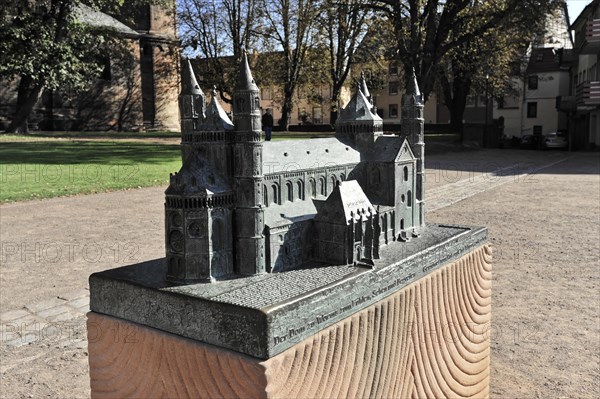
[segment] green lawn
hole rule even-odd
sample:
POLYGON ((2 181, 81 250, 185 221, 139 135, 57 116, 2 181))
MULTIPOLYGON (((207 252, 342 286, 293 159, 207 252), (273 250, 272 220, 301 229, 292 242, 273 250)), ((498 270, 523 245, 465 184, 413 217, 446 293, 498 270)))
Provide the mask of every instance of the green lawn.
MULTIPOLYGON (((97 133, 73 132, 69 138, 57 138, 45 133, 25 136, 14 136, 0 135, 0 203, 32 199, 101 192, 130 188, 167 185, 169 173, 177 171, 181 166, 179 145, 171 144, 161 144, 122 140, 116 141, 73 141, 72 138, 83 138, 110 139, 114 133, 97 133)), ((303 139, 334 136, 326 133, 290 132, 273 132, 273 140, 284 140, 303 139)), ((126 133, 118 137, 126 138, 180 137, 178 133, 146 133, 142 134, 126 133)), ((440 141, 455 140, 453 135, 428 135, 426 141, 440 141)))
POLYGON ((84 139, 88 138, 95 139, 135 139, 158 138, 178 138, 182 135, 178 132, 116 132, 112 131, 102 132, 72 131, 53 131, 49 132, 41 131, 33 131, 26 135, 4 134, 0 134, 0 140, 29 140, 39 138, 73 138, 84 139))
POLYGON ((84 193, 91 193, 122 189, 161 185, 167 185, 170 172, 178 171, 181 165, 179 145, 169 145, 103 141, 31 142, 0 142, 0 202, 6 202, 40 198, 47 198, 84 193))
MULTIPOLYGON (((128 141, 80 141, 64 140, 44 134, 35 134, 24 136, 0 135, 0 203, 61 196, 102 192, 130 188, 167 185, 169 174, 179 170, 181 163, 179 145, 153 144, 128 141)), ((273 138, 277 140, 315 138, 315 134, 303 133, 285 133, 273 138)), ((86 132, 73 133, 69 138, 82 138, 89 137, 86 132)), ((145 134, 140 137, 131 132, 126 138, 152 138, 145 134)), ((102 135, 99 134, 93 138, 110 138, 112 134, 102 135)), ((179 138, 179 133, 170 136, 179 138)))

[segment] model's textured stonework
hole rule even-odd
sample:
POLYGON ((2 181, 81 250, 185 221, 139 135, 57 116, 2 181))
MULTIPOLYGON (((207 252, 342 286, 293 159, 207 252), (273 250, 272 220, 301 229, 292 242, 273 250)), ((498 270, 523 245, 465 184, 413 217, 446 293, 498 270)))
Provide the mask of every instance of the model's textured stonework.
POLYGON ((248 398, 415 398, 433 397, 440 398, 487 397, 489 382, 489 339, 491 315, 491 248, 486 245, 441 268, 371 306, 342 320, 270 359, 261 360, 166 333, 116 318, 90 313, 88 321, 92 398, 189 398, 193 397, 248 398))
POLYGON ((363 76, 349 104, 342 110, 336 125, 336 137, 331 139, 296 140, 292 142, 263 142, 261 135, 260 91, 254 80, 244 52, 233 98, 233 122, 223 110, 214 93, 208 106, 189 62, 184 65, 180 103, 182 139, 182 169, 172 177, 166 193, 166 251, 169 281, 182 284, 209 282, 236 277, 292 270, 307 266, 356 264, 373 265, 383 246, 418 237, 425 226, 423 192, 424 145, 423 100, 413 77, 403 101, 403 136, 384 135, 382 119, 378 116, 363 76))

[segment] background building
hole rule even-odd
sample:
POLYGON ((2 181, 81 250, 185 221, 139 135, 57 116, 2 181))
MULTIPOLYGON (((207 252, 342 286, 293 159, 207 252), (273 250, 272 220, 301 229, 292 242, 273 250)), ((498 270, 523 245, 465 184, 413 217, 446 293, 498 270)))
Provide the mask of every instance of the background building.
MULTIPOLYGON (((119 16, 111 16, 81 4, 75 11, 75 18, 82 22, 100 30, 109 30, 116 33, 122 46, 115 46, 100 62, 104 69, 86 92, 75 94, 66 89, 44 90, 29 119, 31 129, 50 130, 179 130, 178 96, 179 90, 179 56, 176 20, 174 11, 151 5, 140 6, 134 9, 125 4, 119 16)), ((16 80, 0 84, 0 131, 7 127, 16 108, 18 82, 16 80)))
POLYGON ((570 89, 570 65, 573 59, 572 50, 572 42, 569 30, 569 22, 566 5, 557 9, 547 17, 544 32, 534 38, 522 61, 515 59, 515 68, 513 78, 513 91, 504 96, 501 100, 495 102, 493 114, 494 119, 502 119, 504 124, 504 135, 508 137, 521 137, 528 134, 534 134, 539 135, 568 129, 568 115, 556 108, 556 97, 568 94, 570 89))
POLYGON ((593 147, 600 148, 600 69, 598 65, 600 50, 600 0, 593 0, 581 13, 571 26, 575 34, 575 47, 576 61, 571 70, 571 91, 567 103, 563 104, 572 117, 570 133, 575 146, 580 148, 593 147))

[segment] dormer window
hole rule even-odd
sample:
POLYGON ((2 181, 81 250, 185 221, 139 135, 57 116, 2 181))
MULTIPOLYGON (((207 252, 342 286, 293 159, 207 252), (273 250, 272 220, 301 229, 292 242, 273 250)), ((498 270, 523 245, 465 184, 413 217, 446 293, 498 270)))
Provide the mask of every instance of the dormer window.
POLYGON ((528 89, 531 90, 537 90, 538 88, 538 83, 539 79, 538 75, 530 75, 528 78, 528 89))

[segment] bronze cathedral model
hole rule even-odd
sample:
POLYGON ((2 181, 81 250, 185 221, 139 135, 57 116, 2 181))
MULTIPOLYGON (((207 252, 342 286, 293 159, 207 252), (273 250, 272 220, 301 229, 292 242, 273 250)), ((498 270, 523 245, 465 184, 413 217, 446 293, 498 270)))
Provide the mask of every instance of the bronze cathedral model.
POLYGON ((233 99, 233 122, 219 104, 215 91, 208 104, 188 61, 184 64, 180 100, 183 167, 171 177, 165 204, 167 279, 175 283, 213 282, 217 280, 324 265, 355 264, 369 266, 380 257, 380 247, 419 236, 424 226, 424 134, 423 103, 414 74, 403 98, 401 136, 383 134, 383 120, 378 116, 364 78, 360 81, 352 98, 336 120, 336 138, 263 142, 261 132, 260 95, 244 52, 233 99))

